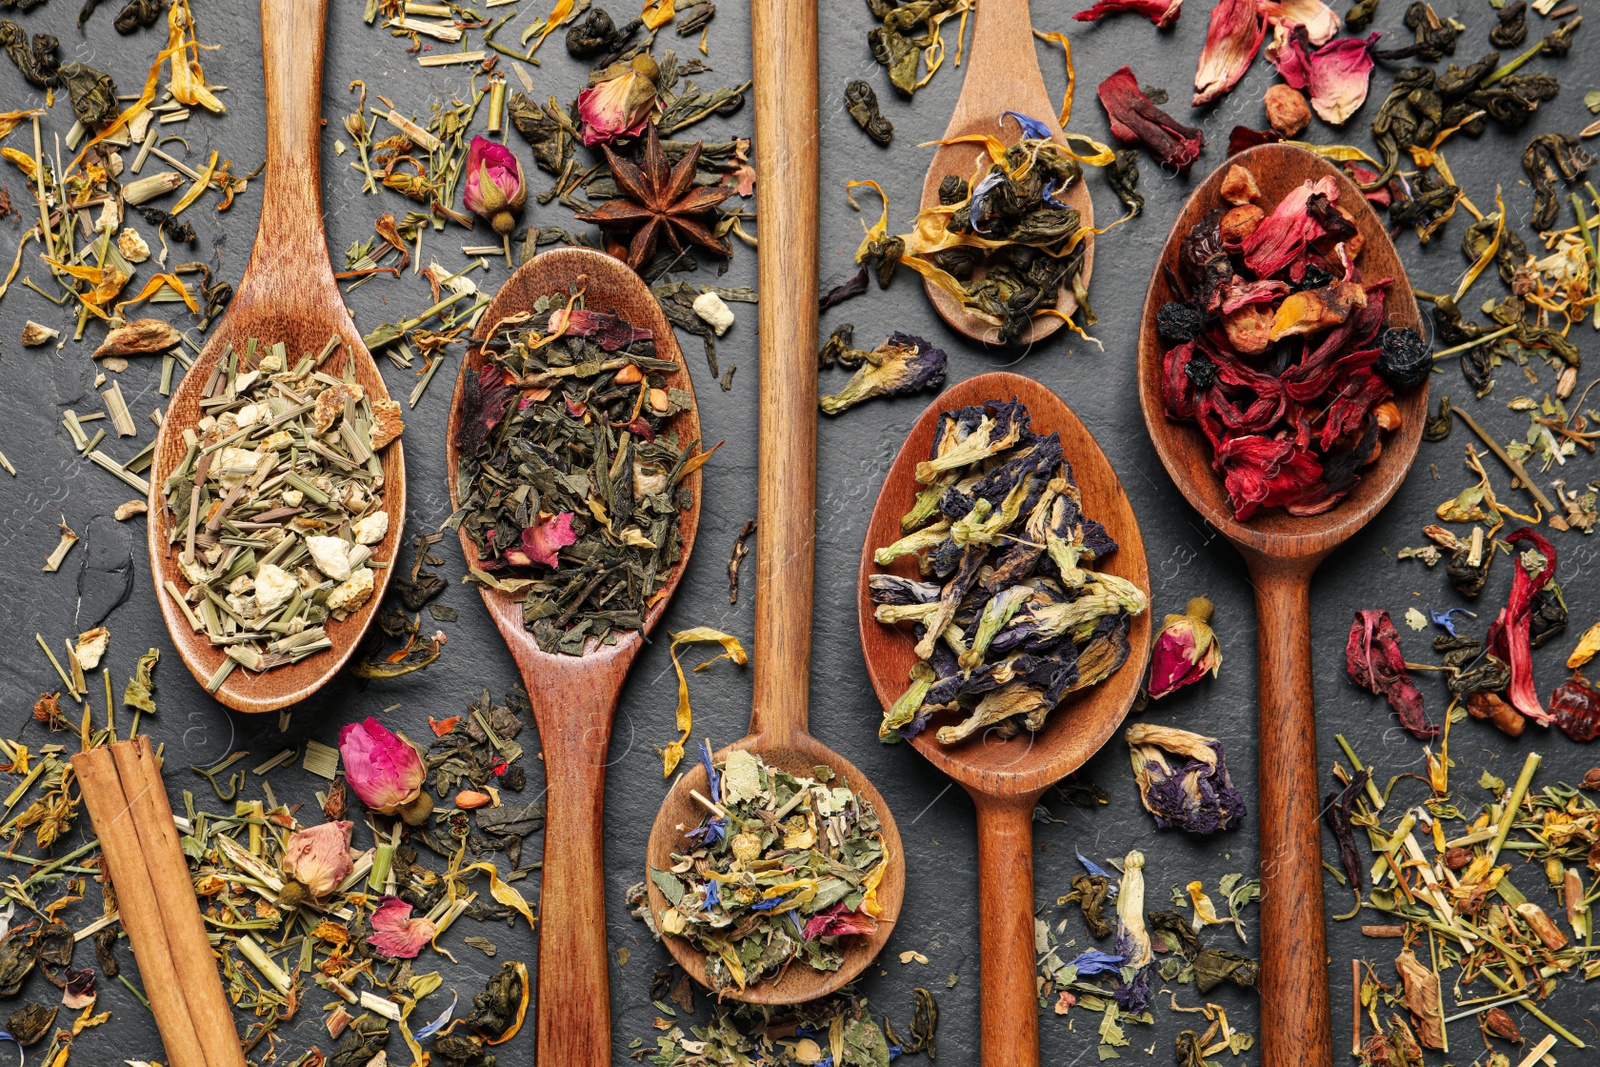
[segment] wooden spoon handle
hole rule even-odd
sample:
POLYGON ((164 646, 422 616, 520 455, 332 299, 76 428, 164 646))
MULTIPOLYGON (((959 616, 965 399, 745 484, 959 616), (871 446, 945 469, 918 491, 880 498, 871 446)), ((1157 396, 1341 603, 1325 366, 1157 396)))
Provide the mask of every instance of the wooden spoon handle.
MULTIPOLYGON (((962 121, 986 121, 993 124, 993 132, 999 135, 1002 110, 1019 106, 1016 99, 1018 81, 1037 82, 1040 90, 1044 88, 1034 44, 1028 0, 984 0, 973 16, 976 20, 962 88, 954 113, 962 121)), ((1037 114, 1032 116, 1054 127, 1053 114, 1037 114)))
POLYGON ((603 839, 603 813, 606 757, 620 686, 633 655, 620 655, 608 678, 582 672, 540 680, 524 667, 524 682, 536 709, 546 780, 546 819, 540 895, 536 1057, 539 1067, 606 1067, 612 1062, 603 839))
POLYGON ((982 1062, 993 1067, 1038 1067, 1040 1060, 1038 1012, 1037 1007, 1032 850, 1032 817, 1037 794, 1002 799, 976 796, 980 890, 979 915, 982 1062))
POLYGON ((818 270, 818 154, 817 15, 814 0, 752 0, 756 183, 761 237, 758 249, 759 307, 759 465, 754 688, 751 731, 771 742, 807 731, 815 546, 818 270))
POLYGON ((320 154, 320 110, 327 0, 261 0, 263 64, 265 74, 266 160, 258 238, 240 291, 248 285, 272 285, 278 295, 314 290, 304 273, 314 271, 332 281, 323 224, 319 184, 320 154))
POLYGON ((1332 1045, 1324 919, 1309 595, 1310 565, 1277 565, 1265 560, 1250 568, 1256 594, 1259 645, 1259 721, 1261 898, 1260 907, 1261 972, 1259 986, 1262 1019, 1261 1042, 1263 1067, 1332 1067, 1332 1045))

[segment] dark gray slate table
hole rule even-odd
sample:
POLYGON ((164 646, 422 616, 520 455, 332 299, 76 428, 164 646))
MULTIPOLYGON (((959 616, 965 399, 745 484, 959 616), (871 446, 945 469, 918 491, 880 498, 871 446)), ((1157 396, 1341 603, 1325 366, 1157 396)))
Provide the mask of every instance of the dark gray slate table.
MULTIPOLYGON (((499 696, 517 679, 473 589, 454 584, 441 601, 461 610, 442 660, 422 675, 367 686, 343 677, 295 712, 286 736, 273 719, 229 716, 185 673, 164 631, 151 589, 142 518, 118 524, 110 512, 133 494, 76 455, 60 422, 64 409, 99 410, 88 346, 22 349, 17 339, 26 318, 70 329, 64 312, 18 284, 0 307, 0 445, 20 472, 0 479, 0 559, 4 559, 0 701, 11 733, 57 679, 32 640, 38 631, 53 645, 104 619, 114 635, 106 661, 119 688, 146 647, 160 647, 159 714, 146 724, 169 753, 169 786, 216 802, 205 782, 184 769, 247 747, 253 763, 307 737, 334 744, 339 725, 370 713, 426 737, 426 717, 456 714, 485 687, 499 696), (59 574, 40 574, 61 516, 84 537, 59 574)), ((1250 797, 1255 789, 1255 612, 1241 561, 1188 508, 1151 450, 1137 407, 1134 358, 1139 308, 1154 257, 1194 178, 1162 172, 1144 158, 1145 215, 1100 240, 1091 290, 1103 351, 1062 333, 1030 352, 982 350, 945 329, 910 275, 824 315, 822 330, 854 320, 857 342, 872 346, 891 328, 926 335, 949 351, 951 380, 1006 366, 1054 387, 1091 427, 1122 478, 1144 527, 1158 617, 1200 593, 1212 597, 1226 661, 1220 678, 1157 705, 1147 718, 1220 736, 1237 785, 1250 797)), ((889 461, 928 396, 866 406, 821 423, 812 729, 868 772, 890 800, 906 841, 909 886, 898 930, 864 984, 875 1009, 904 1024, 915 985, 933 987, 941 1004, 940 1062, 977 1061, 979 959, 973 810, 964 795, 904 747, 884 748, 874 739, 880 709, 863 675, 853 581, 867 515, 889 461), (927 966, 897 962, 908 948, 927 955, 927 966)), ((1313 589, 1316 687, 1323 777, 1340 731, 1387 777, 1426 771, 1421 747, 1405 736, 1386 707, 1346 682, 1341 648, 1354 609, 1457 606, 1443 572, 1393 558, 1465 483, 1460 427, 1446 443, 1424 446, 1411 478, 1379 519, 1323 565, 1313 589)), ((887 191, 896 228, 909 221, 930 151, 915 146, 942 133, 963 74, 949 61, 911 105, 897 98, 865 46, 872 22, 864 3, 836 0, 822 6, 822 285, 847 276, 863 219, 844 202, 846 180, 875 177, 887 191), (842 109, 843 84, 858 76, 874 84, 896 129, 891 149, 871 144, 842 109)), ((623 908, 624 890, 639 879, 648 828, 666 789, 655 748, 670 739, 675 697, 668 651, 659 641, 640 656, 619 709, 609 777, 607 859, 615 1059, 639 1036, 653 1044, 650 974, 668 958, 623 908)), ((740 319, 720 345, 722 365, 739 364, 730 392, 715 387, 694 339, 684 341, 708 440, 729 442, 707 469, 698 549, 662 629, 707 625, 751 637, 753 565, 737 607, 727 604, 727 552, 756 505, 754 309, 735 304, 740 319)), ((1082 853, 1100 863, 1143 849, 1152 908, 1185 882, 1256 868, 1255 817, 1241 831, 1204 839, 1157 831, 1139 805, 1124 745, 1115 740, 1080 775, 1110 794, 1109 805, 1083 809, 1047 795, 1052 820, 1036 827, 1037 902, 1053 915, 1082 853)), ((1198 2, 1169 33, 1133 16, 1091 27, 1068 20, 1078 5, 1036 4, 1041 29, 1068 29, 1078 61, 1076 128, 1103 140, 1109 133, 1093 87, 1130 59, 1141 82, 1168 88, 1176 116, 1203 126, 1210 142, 1198 171, 1218 165, 1234 124, 1262 125, 1261 97, 1275 73, 1260 59, 1236 91, 1206 113, 1185 106, 1207 16, 1198 2)), ((363 24, 358 0, 337 0, 328 25, 323 184, 326 221, 336 264, 384 210, 403 215, 410 203, 393 194, 364 198, 358 173, 331 150, 357 77, 413 115, 466 90, 464 69, 419 70, 399 39, 363 24)), ((214 148, 248 174, 264 154, 258 19, 253 3, 196 0, 207 78, 228 87, 226 117, 199 115, 172 130, 189 140, 168 147, 198 167, 214 148)), ((1561 76, 1564 91, 1522 133, 1452 141, 1446 155, 1473 200, 1490 205, 1498 182, 1519 225, 1532 208, 1519 151, 1532 132, 1578 129, 1590 119, 1580 101, 1600 80, 1588 26, 1570 59, 1534 63, 1561 76)), ((1562 737, 1532 728, 1517 742, 1469 721, 1454 734, 1455 784, 1464 807, 1489 799, 1474 783, 1482 769, 1511 780, 1529 750, 1545 755, 1538 782, 1575 781, 1597 757, 1562 737)), ((115 36, 110 3, 79 33, 71 0, 56 0, 17 19, 28 31, 58 34, 64 56, 105 68, 125 91, 137 91, 163 30, 115 36)), ((409 533, 436 528, 448 515, 442 442, 455 355, 408 417, 409 533)), ((1558 534, 1559 576, 1575 609, 1572 632, 1536 655, 1541 692, 1547 694, 1576 633, 1597 617, 1596 540, 1558 534)), ((251 245, 260 181, 222 216, 209 195, 189 213, 201 235, 195 254, 236 282, 251 245)), ((149 1015, 115 982, 102 995, 115 1021, 80 1038, 75 1063, 161 1056, 149 1015)), ((696 735, 721 744, 745 732, 750 676, 724 664, 691 680, 696 735)), ((464 923, 446 937, 464 966, 441 960, 447 984, 469 998, 501 958, 535 950, 525 931, 464 923), (459 942, 477 931, 502 945, 494 962, 459 942)), ((1453 362, 1435 382, 1505 440, 1528 425, 1505 401, 1553 389, 1555 375, 1541 365, 1538 386, 1505 369, 1495 393, 1476 404, 1453 362)), ((1399 242, 1416 285, 1431 291, 1450 289, 1463 270, 1463 211, 1424 249, 1407 233, 1399 242)), ((1351 923, 1330 923, 1335 1031, 1348 1032, 1350 956, 1368 954, 1390 981, 1395 942, 1368 942, 1351 923)), ((363 330, 426 306, 426 283, 410 275, 368 283, 348 300, 363 330)), ((749 77, 747 10, 727 2, 711 25, 709 86, 749 77)), ((1098 1016, 1079 1011, 1041 1023, 1046 1063, 1094 1062, 1098 1016)), ((105 446, 125 458, 152 437, 159 364, 140 360, 119 376, 142 436, 105 446)), ((570 101, 588 69, 565 54, 559 33, 541 49, 535 91, 570 101)), ((1154 1028, 1135 1028, 1123 1058, 1169 1062, 1174 1035, 1198 1017, 1171 1014, 1163 996, 1154 1028)), ((1572 1030, 1599 1041, 1600 994, 1569 982, 1548 1006, 1572 1030)), ((1438 11, 1468 24, 1455 58, 1466 63, 1488 49, 1489 5, 1444 3, 1438 11)), ((1368 103, 1343 132, 1314 124, 1314 139, 1372 147, 1366 127, 1393 74, 1380 67, 1368 103)), ((480 231, 428 234, 424 255, 456 270, 480 231)), ((1254 1030, 1255 997, 1227 988, 1212 993, 1239 1029, 1254 1030)), ((1503 561, 1477 605, 1479 630, 1504 601, 1512 569, 1503 561)), ((0 111, 38 102, 8 63, 0 71, 0 111)), ((310 1005, 287 1033, 286 1057, 325 1037, 310 1005)), ((272 775, 277 797, 308 801, 316 781, 295 770, 272 775)), ((751 131, 749 108, 696 129, 709 140, 751 131)), ((739 245, 722 284, 754 284, 755 255, 739 245)), ((1387 0, 1374 27, 1407 41, 1400 0, 1387 0)), ((1065 85, 1059 49, 1041 44, 1038 53, 1054 96, 1065 85)), ((1600 472, 1583 452, 1562 473, 1574 488, 1600 472)), ((1106 185, 1090 175, 1098 219, 1120 213, 1106 185)), ((7 266, 26 219, 0 224, 0 251, 7 266)), ((569 212, 532 205, 527 221, 572 226, 569 212)), ((66 134, 71 115, 62 100, 47 119, 46 138, 66 134)), ((31 200, 10 166, 0 177, 26 215, 31 200)), ((415 379, 383 362, 392 393, 404 398, 415 379)), ((1474 1056, 1470 1023, 1456 1026, 1458 1064, 1474 1056)), ((453 582, 464 569, 453 537, 440 546, 453 582)), ((531 1040, 504 1049, 502 1063, 531 1063, 531 1040)), ((508 32, 544 15, 544 5, 526 0, 508 32)), ((508 271, 493 260, 477 284, 492 292, 508 271)), ((1520 508, 1526 501, 1491 464, 1497 488, 1520 508)), ((1412 658, 1425 658, 1424 637, 1401 628, 1412 658)), ((1344 911, 1350 895, 1327 880, 1331 910, 1344 911)), ((1207 942, 1251 953, 1248 947, 1220 929, 1207 942)), ((1443 689, 1424 681, 1432 714, 1443 712, 1443 689)), ((1597 349, 1586 325, 1572 333, 1587 355, 1597 349)), ((1500 290, 1491 272, 1470 303, 1500 290)), ((1397 795, 1419 803, 1422 786, 1410 782, 1397 795)), ((530 760, 529 796, 541 787, 537 761, 530 760)), ((693 38, 659 42, 693 55, 693 38)), ((1542 871, 1516 876, 1538 894, 1542 871)), ((1199 1003, 1192 987, 1177 987, 1181 1003, 1199 1003)), ((23 272, 44 280, 30 250, 23 272)), ((32 151, 25 128, 8 143, 32 151)), ((1075 919, 1067 936, 1092 944, 1075 919)), ((35 977, 27 994, 54 997, 35 977)), ((1534 39, 1548 24, 1530 17, 1534 39)))

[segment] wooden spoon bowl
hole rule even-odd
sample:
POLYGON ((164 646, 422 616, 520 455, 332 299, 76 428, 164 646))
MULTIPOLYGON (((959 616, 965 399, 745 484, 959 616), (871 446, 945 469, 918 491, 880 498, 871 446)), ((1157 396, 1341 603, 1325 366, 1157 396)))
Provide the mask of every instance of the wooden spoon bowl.
MULTIPOLYGON (((247 339, 285 343, 291 358, 320 351, 334 333, 344 342, 322 369, 338 376, 349 366, 370 399, 388 399, 386 386, 345 306, 329 261, 319 188, 320 96, 327 0, 262 0, 262 42, 266 89, 267 165, 257 237, 237 293, 169 403, 158 434, 150 476, 148 543, 156 592, 171 638, 189 672, 204 686, 226 659, 202 632, 194 631, 164 585, 169 580, 186 590, 165 504, 164 483, 186 454, 183 432, 201 419, 200 401, 220 358, 231 348, 243 352, 247 339)), ((342 621, 326 626, 333 648, 258 675, 236 668, 213 694, 225 705, 246 714, 278 711, 312 695, 349 660, 376 614, 394 568, 374 567, 375 587, 366 604, 342 621)), ((383 507, 390 519, 386 536, 372 548, 373 562, 392 564, 402 539, 407 505, 403 445, 398 439, 383 450, 383 507)))
POLYGON ((1296 518, 1278 509, 1259 511, 1247 524, 1236 520, 1221 477, 1213 470, 1210 443, 1196 426, 1168 419, 1160 390, 1165 345, 1156 332, 1156 315, 1164 302, 1182 297, 1171 289, 1163 266, 1176 270, 1180 241, 1212 210, 1224 203, 1219 192, 1228 167, 1238 164, 1255 175, 1266 210, 1304 182, 1332 174, 1338 185, 1338 204, 1351 213, 1365 242, 1356 260, 1364 280, 1393 279, 1385 295, 1386 326, 1421 329, 1421 318, 1403 265, 1383 225, 1357 188, 1337 169, 1308 151, 1284 145, 1263 145, 1229 158, 1194 191, 1174 224, 1154 270, 1142 316, 1139 341, 1140 403, 1155 449, 1187 501, 1244 556, 1255 589, 1260 647, 1259 701, 1262 979, 1262 1062, 1265 1067, 1327 1067, 1333 1062, 1326 968, 1316 748, 1310 642, 1309 585, 1312 572, 1326 555, 1365 525, 1393 497, 1415 458, 1427 410, 1427 384, 1396 398, 1403 425, 1382 437, 1382 454, 1345 498, 1323 515, 1296 518))
MULTIPOLYGON (((994 135, 1009 144, 1017 140, 1015 120, 1001 118, 1006 109, 1043 121, 1058 144, 1067 143, 1042 76, 1035 50, 1028 0, 985 0, 978 7, 962 90, 942 140, 971 135, 994 135)), ((925 210, 937 206, 939 185, 948 173, 970 180, 987 154, 981 143, 940 144, 931 159, 919 205, 925 210)), ((925 278, 926 291, 938 314, 952 329, 984 344, 998 344, 999 328, 968 312, 954 296, 925 278)), ((1093 204, 1084 179, 1069 187, 1062 201, 1079 211, 1082 226, 1094 226, 1093 204)), ((1046 338, 1065 325, 1060 318, 1035 317, 1018 342, 1024 345, 1046 338)), ((1064 316, 1073 314, 1078 305, 1070 287, 1063 286, 1055 306, 1064 316)), ((1080 276, 1087 287, 1093 267, 1094 237, 1089 234, 1080 276)))
MULTIPOLYGON (((799 776, 814 776, 817 766, 827 766, 875 810, 880 820, 889 864, 876 895, 882 910, 875 933, 842 938, 843 964, 837 971, 818 971, 798 960, 775 978, 750 985, 742 991, 724 994, 731 999, 766 1005, 798 1004, 828 995, 858 976, 876 957, 892 933, 903 901, 905 882, 904 847, 887 803, 865 775, 844 758, 804 732, 759 732, 759 719, 753 716, 751 734, 714 754, 718 761, 734 748, 754 752, 770 765, 799 776)), ((659 812, 649 840, 648 863, 651 868, 666 870, 675 864, 671 853, 683 847, 682 833, 699 825, 707 812, 691 795, 692 790, 708 796, 707 774, 702 763, 678 777, 659 812)), ((662 939, 675 959, 694 980, 709 988, 706 955, 684 938, 671 936, 662 939)), ((645 879, 652 913, 659 915, 670 906, 653 880, 645 879)))
MULTIPOLYGON (((1138 694, 1149 655, 1152 608, 1131 619, 1128 661, 1101 683, 1068 697, 1038 732, 1021 731, 1003 740, 992 729, 950 746, 938 742, 937 727, 960 720, 956 712, 939 713, 911 742, 918 752, 970 793, 977 809, 979 842, 982 1039, 985 1063, 1012 1065, 1038 1064, 1039 1056, 1034 970, 1031 820, 1036 801, 1044 790, 1081 766, 1113 736, 1138 694)), ((901 538, 900 517, 910 510, 917 496, 916 465, 929 456, 941 412, 1013 396, 1027 406, 1035 433, 1058 432, 1081 495, 1083 514, 1102 522, 1120 547, 1093 568, 1127 579, 1149 596, 1149 575, 1144 544, 1133 509, 1111 465, 1083 424, 1055 393, 1031 379, 1005 372, 990 372, 962 382, 940 395, 918 420, 887 473, 868 526, 858 574, 858 617, 866 669, 882 705, 888 709, 904 691, 916 655, 910 630, 877 623, 868 585, 869 576, 882 571, 917 578, 916 561, 906 556, 885 569, 874 562, 873 551, 901 538)))
MULTIPOLYGON (((701 509, 702 476, 696 469, 682 483, 692 491, 695 503, 678 517, 683 546, 679 562, 644 617, 642 629, 619 634, 613 644, 589 643, 581 657, 543 652, 524 625, 521 599, 481 584, 478 589, 520 672, 537 722, 547 785, 547 809, 541 886, 536 1061, 554 1067, 610 1063, 610 1012, 603 856, 603 797, 607 753, 616 706, 628 669, 678 586, 693 548, 701 509)), ((474 336, 480 342, 507 317, 532 309, 537 299, 582 285, 587 309, 611 313, 653 335, 657 357, 679 364, 667 377, 670 386, 694 393, 673 329, 646 284, 619 260, 589 249, 564 248, 542 253, 515 271, 485 309, 474 336)), ((460 507, 460 454, 457 444, 467 377, 479 374, 488 359, 481 346, 472 344, 465 354, 452 401, 445 452, 452 508, 460 507)), ((684 445, 701 438, 697 408, 691 406, 663 424, 684 445)), ((477 548, 463 531, 459 536, 466 560, 476 562, 477 548)))

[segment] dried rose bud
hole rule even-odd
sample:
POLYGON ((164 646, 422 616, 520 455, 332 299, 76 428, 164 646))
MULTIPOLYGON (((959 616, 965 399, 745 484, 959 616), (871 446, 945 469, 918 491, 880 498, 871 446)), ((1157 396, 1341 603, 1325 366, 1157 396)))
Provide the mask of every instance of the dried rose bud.
POLYGON ((285 847, 282 862, 283 869, 288 878, 278 897, 278 904, 283 907, 295 907, 309 900, 322 900, 334 891, 350 873, 352 866, 349 849, 353 824, 345 821, 334 821, 294 831, 285 847))
POLYGON ((1239 245, 1253 233, 1265 216, 1264 210, 1253 204, 1244 204, 1230 209, 1221 221, 1220 231, 1225 241, 1231 245, 1239 245))
POLYGON ((465 171, 463 198, 464 206, 490 223, 496 234, 507 235, 515 228, 516 218, 526 200, 527 190, 520 164, 511 150, 482 137, 474 137, 470 145, 465 171))
POLYGON ((1208 673, 1215 677, 1220 669, 1222 658, 1219 645, 1209 622, 1213 609, 1212 603, 1203 596, 1190 600, 1183 615, 1167 615, 1156 639, 1152 653, 1149 693, 1152 698, 1159 698, 1198 681, 1208 673))
POLYGON ((1494 1034, 1513 1043, 1519 1045, 1525 1043, 1525 1039, 1513 1018, 1501 1008, 1489 1009, 1485 1019, 1485 1025, 1494 1034))
POLYGON ((372 717, 368 717, 364 722, 347 724, 340 732, 339 748, 348 784, 368 807, 377 813, 389 815, 400 814, 409 825, 422 825, 431 813, 432 800, 423 789, 426 777, 426 769, 415 749, 372 717))
POLYGON ((1444 862, 1446 867, 1452 870, 1459 870, 1468 866, 1474 860, 1474 855, 1471 850, 1463 847, 1449 848, 1444 857, 1444 862))
POLYGON ((660 75, 659 64, 647 53, 639 53, 628 63, 618 62, 600 72, 593 84, 578 95, 577 103, 584 144, 591 147, 642 134, 658 104, 657 80, 660 75))
POLYGON ((1264 101, 1268 122, 1271 128, 1283 137, 1296 137, 1308 127, 1311 117, 1309 106, 1303 94, 1290 86, 1280 83, 1272 86, 1265 92, 1264 101))

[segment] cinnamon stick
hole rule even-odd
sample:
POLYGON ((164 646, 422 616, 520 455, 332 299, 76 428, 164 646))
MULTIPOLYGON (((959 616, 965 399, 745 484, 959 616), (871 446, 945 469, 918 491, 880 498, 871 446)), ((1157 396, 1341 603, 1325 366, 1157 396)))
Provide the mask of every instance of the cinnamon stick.
POLYGON ((117 897, 119 918, 131 941, 145 989, 171 1067, 209 1067, 191 1016, 158 910, 158 899, 142 855, 142 849, 112 754, 103 748, 80 753, 70 760, 80 783, 81 793, 96 832, 117 897))
POLYGON ((165 931, 170 953, 187 1001, 190 1016, 203 1048, 207 1067, 244 1067, 245 1061, 234 1020, 221 983, 216 960, 195 897, 191 873, 176 834, 172 810, 151 743, 143 734, 109 746, 129 803, 160 913, 166 919, 165 931))

